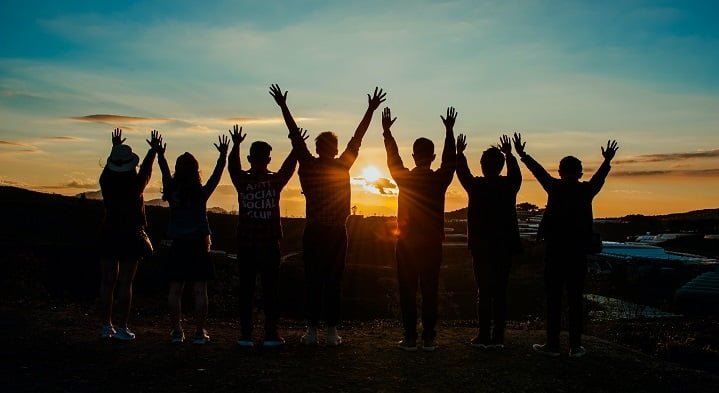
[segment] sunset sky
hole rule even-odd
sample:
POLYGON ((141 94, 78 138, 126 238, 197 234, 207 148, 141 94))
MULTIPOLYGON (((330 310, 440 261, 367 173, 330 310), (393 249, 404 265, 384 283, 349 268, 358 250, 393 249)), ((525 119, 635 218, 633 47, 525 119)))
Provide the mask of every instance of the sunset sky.
MULTIPOLYGON (((411 167, 411 143, 420 135, 434 139, 439 157, 444 133, 440 116, 450 104, 460 112, 455 131, 468 134, 470 167, 479 175, 479 155, 502 134, 520 130, 527 141, 527 151, 554 173, 561 157, 572 154, 583 160, 587 179, 601 160, 600 146, 612 137, 622 146, 605 187, 595 201, 595 215, 653 214, 719 207, 719 6, 714 2, 605 1, 601 2, 547 1, 352 2, 322 1, 283 2, 97 1, 2 1, 0 5, 0 183, 71 195, 99 188, 97 181, 111 146, 110 137, 113 127, 123 127, 129 144, 142 156, 147 150, 145 139, 154 127, 167 139, 169 160, 188 150, 198 157, 205 178, 211 173, 217 154, 212 144, 236 122, 243 126, 250 142, 262 138, 273 145, 271 169, 277 169, 290 148, 279 110, 267 92, 272 82, 289 91, 288 102, 299 123, 313 136, 328 129, 337 132, 343 149, 368 105, 366 95, 378 85, 388 92, 386 104, 398 118, 393 129, 406 165, 411 167)), ((388 177, 378 110, 351 173, 355 177, 388 177)), ((383 194, 355 179, 352 198, 361 214, 395 215, 397 198, 390 188, 383 194)), ((296 175, 283 193, 282 214, 303 216, 304 202, 296 175)), ((237 209, 236 194, 226 173, 209 206, 237 209)), ((523 166, 524 182, 518 199, 544 206, 546 195, 523 166)), ((447 211, 466 206, 466 196, 456 178, 448 190, 447 211)), ((156 167, 146 200, 159 197, 160 173, 156 167)))

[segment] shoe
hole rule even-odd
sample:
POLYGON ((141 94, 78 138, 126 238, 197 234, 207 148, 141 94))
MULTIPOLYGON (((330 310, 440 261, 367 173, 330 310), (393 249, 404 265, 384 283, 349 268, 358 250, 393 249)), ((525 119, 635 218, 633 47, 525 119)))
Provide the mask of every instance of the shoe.
POLYGON ((210 337, 205 329, 200 330, 202 331, 197 331, 192 341, 192 344, 200 345, 204 345, 210 342, 210 337))
POLYGON ((570 349, 569 356, 569 357, 574 358, 578 358, 582 357, 587 354, 587 353, 586 349, 582 346, 577 347, 579 348, 574 349, 570 349))
POLYGON ((549 357, 557 357, 561 355, 557 349, 549 348, 547 344, 533 344, 532 348, 536 352, 549 357))
POLYGON ((251 337, 249 336, 242 336, 237 340, 237 344, 239 347, 246 348, 250 348, 254 347, 254 343, 251 337))
POLYGON ((270 336, 266 336, 263 342, 263 347, 274 348, 284 346, 285 342, 285 339, 276 334, 270 336))
POLYGON ((478 335, 471 340, 469 344, 472 347, 482 349, 487 349, 491 347, 491 345, 486 341, 488 340, 481 339, 479 335, 478 335))
POLYGON ((436 350, 437 348, 436 340, 434 339, 424 339, 422 349, 425 351, 431 352, 436 350))
POLYGON ((414 339, 404 338, 403 340, 399 341, 397 345, 401 349, 405 351, 413 352, 417 351, 417 343, 416 339, 414 339))
POLYGON ((308 332, 303 335, 300 340, 302 344, 310 346, 313 346, 318 344, 318 340, 316 332, 313 334, 308 331, 308 332))
POLYGON ((491 344, 489 347, 496 350, 503 350, 505 347, 505 345, 501 343, 494 343, 496 344, 491 344))
POLYGON ((121 327, 119 328, 118 328, 115 334, 113 334, 112 338, 117 340, 124 341, 131 341, 135 339, 136 337, 134 333, 130 331, 127 327, 121 327))
POLYGON ((100 337, 104 339, 108 338, 112 338, 116 333, 116 331, 112 325, 102 325, 100 337))
POLYGON ((171 342, 175 344, 183 343, 185 339, 184 331, 181 329, 173 329, 170 334, 171 338, 171 342))
POLYGON ((326 339, 326 346, 334 347, 338 346, 342 344, 342 340, 341 336, 334 334, 336 335, 328 335, 326 339))

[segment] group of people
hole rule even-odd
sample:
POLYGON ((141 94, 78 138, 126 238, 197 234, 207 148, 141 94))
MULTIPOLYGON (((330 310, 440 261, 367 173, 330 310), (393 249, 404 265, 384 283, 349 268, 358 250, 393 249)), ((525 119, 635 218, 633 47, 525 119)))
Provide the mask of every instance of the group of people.
MULTIPOLYGON (((292 149, 276 173, 269 170, 272 146, 262 140, 251 143, 247 158, 251 168, 242 169, 239 149, 247 136, 237 124, 214 145, 220 153, 214 171, 203 186, 197 160, 187 151, 177 158, 173 175, 165 157, 166 146, 161 135, 155 130, 147 141, 150 147, 138 170, 139 157, 126 145, 118 128, 112 134, 113 147, 100 179, 106 212, 102 230, 102 336, 131 341, 136 336, 126 327, 132 296, 132 283, 139 261, 154 251, 145 231, 143 192, 149 181, 156 155, 162 175, 162 195, 171 208, 167 237, 173 241, 169 256, 169 307, 172 318, 171 342, 184 342, 180 304, 185 283, 193 285, 197 326, 191 342, 203 345, 211 340, 205 326, 207 311, 207 282, 215 277, 209 254, 211 239, 205 204, 218 184, 226 163, 240 203, 237 236, 241 333, 237 343, 240 347, 253 347, 253 299, 258 274, 262 285, 265 320, 263 347, 280 347, 286 342, 278 333, 278 281, 281 252, 280 194, 299 164, 299 179, 306 202, 306 223, 302 240, 305 281, 305 308, 308 328, 301 338, 302 344, 317 345, 320 341, 318 329, 321 320, 326 323, 325 345, 334 347, 343 343, 337 329, 340 322, 341 286, 347 247, 346 221, 351 207, 350 171, 375 112, 385 100, 386 93, 377 88, 369 95, 367 109, 343 153, 339 154, 337 135, 328 131, 316 135, 314 156, 306 144, 308 133, 297 125, 287 105, 287 93, 274 84, 269 92, 281 111, 289 133, 292 149), (111 321, 115 289, 122 318, 116 329, 111 321)), ((538 236, 546 242, 547 342, 534 345, 534 350, 548 356, 558 356, 562 295, 566 287, 569 311, 570 356, 579 357, 587 352, 581 344, 582 295, 587 255, 602 245, 592 231, 592 200, 601 189, 619 145, 613 140, 601 149, 604 162, 588 182, 582 182, 582 162, 571 155, 560 160, 558 179, 552 176, 526 152, 520 133, 501 137, 498 145, 483 151, 480 161, 483 176, 472 176, 464 154, 468 142, 461 133, 455 140, 454 127, 458 113, 451 106, 441 118, 446 131, 439 169, 430 169, 436 157, 433 141, 422 137, 413 143, 414 169, 408 169, 403 163, 391 129, 396 120, 388 107, 382 111, 381 120, 389 170, 399 189, 397 219, 396 265, 404 336, 397 346, 408 351, 437 349, 438 289, 444 231, 445 193, 456 173, 468 196, 468 238, 478 290, 477 311, 480 331, 470 342, 471 347, 503 349, 506 314, 506 290, 512 258, 521 251, 515 200, 522 182, 518 161, 513 154, 513 149, 549 195, 538 236), (422 294, 422 334, 417 334, 417 290, 422 294), (506 164, 507 176, 500 175, 506 164)))

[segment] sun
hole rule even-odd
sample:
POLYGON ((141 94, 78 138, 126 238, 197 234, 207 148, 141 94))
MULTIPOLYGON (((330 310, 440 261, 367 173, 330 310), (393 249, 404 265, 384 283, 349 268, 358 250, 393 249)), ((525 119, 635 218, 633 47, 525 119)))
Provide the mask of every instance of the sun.
POLYGON ((362 173, 362 177, 364 178, 367 183, 372 183, 378 180, 381 176, 381 174, 379 170, 374 166, 368 166, 363 169, 362 173))

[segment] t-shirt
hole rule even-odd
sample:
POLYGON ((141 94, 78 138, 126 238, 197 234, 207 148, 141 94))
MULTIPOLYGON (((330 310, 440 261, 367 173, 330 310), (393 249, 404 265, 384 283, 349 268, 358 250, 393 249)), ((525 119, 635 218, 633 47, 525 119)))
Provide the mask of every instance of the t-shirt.
POLYGON ((146 155, 138 171, 116 172, 105 167, 99 179, 105 211, 102 227, 102 232, 130 232, 142 229, 147 225, 145 214, 143 192, 150 179, 155 156, 154 150, 150 150, 146 155))

